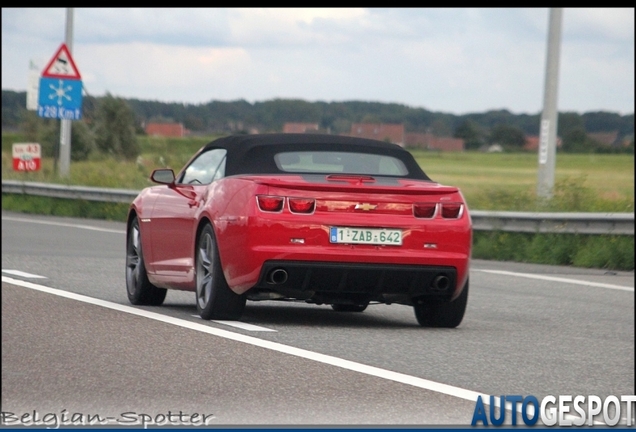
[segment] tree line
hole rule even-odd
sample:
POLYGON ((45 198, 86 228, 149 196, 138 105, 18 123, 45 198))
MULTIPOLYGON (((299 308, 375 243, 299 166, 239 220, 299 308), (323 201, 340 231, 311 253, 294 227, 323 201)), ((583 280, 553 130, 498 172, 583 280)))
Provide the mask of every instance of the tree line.
MULTIPOLYGON (((507 110, 498 110, 460 115, 438 112, 392 103, 354 101, 340 102, 311 102, 295 99, 280 99, 251 103, 244 100, 230 101, 213 101, 202 104, 171 103, 118 98, 108 94, 103 97, 85 96, 83 104, 83 120, 74 122, 73 133, 84 137, 71 137, 93 143, 85 146, 88 152, 93 147, 101 151, 135 158, 139 151, 134 144, 134 134, 144 134, 143 127, 147 122, 168 121, 181 123, 193 134, 220 134, 260 132, 280 132, 286 122, 316 123, 324 133, 349 134, 352 123, 403 123, 407 132, 431 133, 437 136, 451 136, 464 139, 466 149, 476 149, 495 142, 508 150, 517 150, 524 146, 526 136, 539 134, 540 114, 514 114, 507 110)), ((562 141, 561 150, 575 152, 634 152, 634 114, 622 115, 610 112, 599 111, 583 113, 560 112, 558 119, 558 134, 562 141), (626 147, 620 146, 610 147, 594 140, 589 134, 599 132, 617 132, 618 141, 629 143, 626 147)), ((2 129, 40 128, 39 134, 43 134, 60 122, 34 118, 34 113, 26 111, 26 92, 2 90, 2 129)))

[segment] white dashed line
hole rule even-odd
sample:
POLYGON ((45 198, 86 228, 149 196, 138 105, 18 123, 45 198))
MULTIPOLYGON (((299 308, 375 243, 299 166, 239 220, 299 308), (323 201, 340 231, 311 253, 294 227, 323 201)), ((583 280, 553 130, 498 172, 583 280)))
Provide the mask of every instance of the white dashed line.
MULTIPOLYGON (((237 328, 249 331, 272 332, 277 332, 277 330, 270 329, 263 327, 251 324, 238 321, 220 320, 212 320, 212 322, 237 328)), ((196 318, 200 318, 200 315, 190 315, 196 318)))
POLYGON ((10 217, 3 216, 1 220, 6 220, 18 222, 22 222, 39 224, 57 226, 77 228, 95 231, 114 233, 125 234, 125 230, 119 230, 113 229, 103 228, 80 224, 65 223, 59 222, 43 221, 30 219, 26 219, 10 217))
POLYGON ((8 270, 2 269, 2 273, 5 273, 20 277, 36 279, 44 279, 47 277, 43 276, 37 275, 24 272, 17 270, 8 270))

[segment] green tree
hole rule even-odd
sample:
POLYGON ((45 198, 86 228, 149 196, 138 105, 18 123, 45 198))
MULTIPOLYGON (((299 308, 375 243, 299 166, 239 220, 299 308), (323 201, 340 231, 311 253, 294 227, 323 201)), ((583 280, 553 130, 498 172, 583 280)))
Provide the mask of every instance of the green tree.
POLYGON ((24 110, 21 114, 20 119, 20 129, 24 134, 24 138, 29 142, 34 142, 39 143, 42 150, 42 156, 47 157, 57 157, 58 146, 60 139, 60 129, 58 120, 51 119, 47 119, 40 117, 33 111, 24 110))
POLYGON ((94 133, 86 122, 82 121, 73 121, 71 131, 71 161, 80 161, 87 160, 90 155, 96 148, 96 141, 94 133))
POLYGON ((562 137, 563 142, 561 148, 564 152, 573 153, 590 153, 594 151, 594 142, 587 135, 582 126, 569 129, 562 137))
POLYGON ((558 136, 563 137, 571 131, 580 129, 585 130, 583 119, 578 113, 574 112, 566 112, 558 114, 558 136))
POLYGON ((360 123, 378 123, 376 124, 382 123, 380 118, 378 115, 374 114, 366 114, 361 118, 360 123))
POLYGON ((19 127, 21 131, 24 135, 26 141, 31 142, 39 142, 40 138, 40 133, 43 127, 44 123, 43 119, 37 116, 36 112, 24 110, 21 114, 21 119, 19 127))
POLYGON ((505 124, 498 124, 491 129, 489 138, 488 140, 490 144, 498 144, 511 149, 521 149, 525 143, 525 134, 519 127, 505 124))
POLYGON ((129 160, 137 157, 140 153, 140 146, 137 140, 135 132, 135 117, 133 112, 124 99, 113 97, 109 92, 107 95, 100 100, 97 109, 95 119, 95 131, 97 148, 102 152, 122 157, 129 160))
POLYGON ((453 136, 456 138, 464 139, 465 145, 466 150, 479 149, 485 142, 485 134, 483 130, 475 121, 469 119, 462 122, 456 129, 453 136))

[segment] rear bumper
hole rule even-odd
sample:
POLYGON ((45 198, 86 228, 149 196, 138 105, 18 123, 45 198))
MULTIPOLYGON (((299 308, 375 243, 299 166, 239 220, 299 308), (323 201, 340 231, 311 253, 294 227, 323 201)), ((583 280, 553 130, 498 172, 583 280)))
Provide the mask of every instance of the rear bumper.
POLYGON ((292 298, 305 300, 316 303, 366 303, 370 301, 376 301, 384 303, 394 303, 411 304, 414 299, 424 296, 434 296, 439 299, 449 301, 453 296, 457 282, 457 272, 454 267, 440 266, 322 262, 278 260, 269 260, 263 264, 257 284, 247 293, 248 298, 259 299, 268 293, 278 294, 283 298, 292 298))
MULTIPOLYGON (((255 288, 263 289, 268 288, 284 289, 292 287, 264 287, 263 276, 270 270, 264 264, 272 262, 297 262, 301 268, 323 267, 328 269, 337 268, 341 265, 352 268, 364 268, 363 274, 357 275, 362 280, 365 274, 380 268, 413 269, 444 267, 453 268, 456 273, 452 286, 453 298, 459 295, 467 277, 471 251, 472 233, 467 215, 457 221, 444 220, 433 222, 411 221, 411 225, 385 220, 380 223, 354 223, 347 220, 332 224, 307 216, 302 222, 271 220, 263 218, 254 219, 251 224, 246 220, 244 226, 235 225, 219 226, 218 241, 221 260, 227 282, 235 293, 242 294, 255 288), (403 242, 401 246, 382 246, 359 244, 330 244, 330 226, 344 226, 362 226, 396 228, 403 230, 403 242)), ((325 270, 323 280, 332 280, 325 270)))

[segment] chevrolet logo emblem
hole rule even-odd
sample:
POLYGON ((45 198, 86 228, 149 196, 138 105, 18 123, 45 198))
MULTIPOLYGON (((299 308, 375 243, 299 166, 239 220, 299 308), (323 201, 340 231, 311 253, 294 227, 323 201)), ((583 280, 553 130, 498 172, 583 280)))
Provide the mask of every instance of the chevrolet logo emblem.
POLYGON ((356 203, 355 209, 358 210, 368 211, 373 210, 377 208, 377 205, 375 205, 367 203, 361 203, 363 204, 358 203, 357 205, 356 203))

